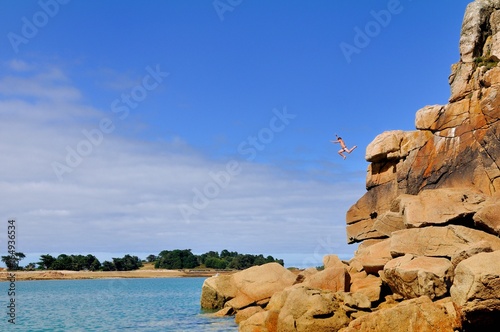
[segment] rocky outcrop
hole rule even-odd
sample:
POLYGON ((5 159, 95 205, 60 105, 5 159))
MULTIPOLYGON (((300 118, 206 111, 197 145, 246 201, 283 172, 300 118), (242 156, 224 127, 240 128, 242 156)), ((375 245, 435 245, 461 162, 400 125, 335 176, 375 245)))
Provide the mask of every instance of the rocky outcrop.
POLYGON ((444 257, 451 258, 461 251, 467 250, 467 248, 476 246, 479 243, 486 243, 493 250, 500 250, 500 238, 482 231, 462 226, 454 225, 439 227, 433 226, 420 229, 407 229, 394 232, 390 239, 390 249, 392 256, 396 257, 407 254, 412 254, 417 256, 440 257, 444 257))
POLYGON ((452 268, 451 262, 445 258, 428 257, 422 256, 418 257, 408 254, 407 255, 396 258, 387 263, 383 271, 383 280, 390 287, 393 292, 401 295, 405 298, 415 298, 425 295, 431 299, 442 297, 446 295, 451 284, 452 268))
POLYGON ((474 214, 473 219, 477 227, 487 230, 490 233, 500 236, 500 218, 497 217, 500 215, 500 200, 493 199, 486 203, 474 214))
POLYGON ((351 322, 347 328, 339 330, 343 332, 356 332, 360 331, 381 332, 407 332, 411 331, 428 332, 450 332, 458 330, 462 327, 460 313, 451 301, 441 302, 432 302, 426 295, 415 299, 403 302, 391 308, 374 312, 368 315, 363 316, 351 322))
POLYGON ((369 163, 366 180, 366 192, 346 213, 347 243, 359 243, 353 258, 344 263, 332 254, 325 257, 322 272, 312 268, 300 272, 288 287, 284 285, 266 302, 259 302, 235 285, 229 286, 225 280, 207 282, 207 296, 214 303, 229 306, 235 311, 243 309, 241 302, 247 307, 259 303, 262 309, 253 309, 256 313, 241 323, 241 331, 263 332, 284 331, 393 331, 462 331, 495 330, 500 320, 500 127, 500 0, 475 0, 467 6, 460 36, 460 61, 453 65, 449 80, 451 92, 448 104, 425 106, 416 112, 414 131, 393 130, 380 134, 367 146, 365 158, 369 163), (236 301, 237 295, 244 294, 243 300, 236 301))
POLYGON ((276 329, 283 332, 302 331, 335 331, 346 325, 350 321, 340 301, 336 298, 334 293, 306 287, 297 287, 289 292, 281 308, 279 308, 279 312, 276 329))
MULTIPOLYGON (((347 239, 349 243, 386 240, 358 249, 351 262, 362 261, 364 266, 369 266, 370 261, 379 266, 383 261, 377 257, 372 258, 364 252, 379 251, 374 248, 383 242, 391 257, 379 272, 385 285, 405 299, 416 298, 423 295, 436 300, 454 293, 453 300, 466 315, 465 324, 479 311, 484 316, 484 309, 478 302, 473 286, 485 281, 481 272, 472 264, 482 257, 493 257, 500 248, 500 99, 500 0, 477 0, 468 5, 464 18, 460 40, 460 61, 452 67, 450 78, 451 94, 448 104, 426 106, 416 112, 415 131, 407 132, 398 130, 385 132, 376 137, 366 150, 366 158, 369 163, 366 185, 367 193, 347 211, 347 239)), ((496 279, 499 271, 489 269, 489 278, 496 279)), ((500 314, 498 307, 490 305, 491 311, 500 314)))
POLYGON ((458 304, 467 315, 468 313, 468 319, 476 326, 498 327, 498 315, 500 311, 500 264, 500 251, 488 253, 480 253, 462 261, 458 264, 455 270, 455 276, 453 284, 451 288, 451 296, 454 302, 458 304))
POLYGON ((369 163, 366 183, 367 193, 347 211, 347 242, 370 243, 359 248, 351 262, 362 262, 362 266, 377 265, 383 282, 393 293, 398 294, 405 300, 422 296, 435 300, 453 294, 452 301, 465 315, 464 324, 477 324, 478 320, 489 321, 485 315, 500 315, 500 308, 493 303, 495 295, 489 289, 495 286, 500 274, 496 269, 479 263, 489 257, 490 265, 500 250, 500 80, 500 0, 477 0, 468 5, 463 23, 460 41, 460 61, 452 67, 450 78, 451 94, 448 104, 426 106, 416 112, 415 131, 407 132, 399 130, 385 132, 376 137, 366 150, 366 159, 369 163), (390 254, 390 259, 380 268, 384 260, 376 256, 372 258, 365 253, 380 251, 376 246, 383 246, 390 254))
POLYGON ((314 288, 329 290, 336 292, 337 291, 347 291, 349 287, 350 278, 345 267, 331 267, 323 270, 307 278, 303 282, 303 284, 308 286, 314 288))
POLYGON ((205 280, 202 287, 201 307, 205 309, 219 309, 223 308, 225 303, 235 297, 237 293, 237 289, 232 281, 232 276, 228 275, 220 275, 222 276, 212 277, 205 280))
POLYGON ((269 263, 261 266, 257 266, 229 275, 214 276, 205 280, 202 287, 201 302, 201 307, 205 309, 221 309, 225 307, 230 307, 235 311, 240 310, 255 304, 263 305, 267 303, 273 294, 289 286, 293 285, 297 276, 277 263, 269 263))

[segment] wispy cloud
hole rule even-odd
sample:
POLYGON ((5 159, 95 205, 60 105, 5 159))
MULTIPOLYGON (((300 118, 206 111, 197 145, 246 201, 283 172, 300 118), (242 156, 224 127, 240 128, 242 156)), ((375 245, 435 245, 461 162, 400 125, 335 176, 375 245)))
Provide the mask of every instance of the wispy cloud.
POLYGON ((5 63, 5 66, 11 70, 18 72, 24 72, 33 70, 34 68, 32 65, 22 60, 18 59, 13 59, 5 63))
POLYGON ((101 68, 91 73, 96 79, 96 85, 102 88, 107 89, 114 91, 122 92, 128 90, 141 83, 142 75, 141 73, 135 73, 129 72, 125 73, 117 71, 111 68, 101 68))
MULTIPOLYGON (((46 71, 33 71, 30 76, 13 74, 0 80, 0 151, 4 161, 0 164, 0 199, 2 203, 1 219, 18 218, 19 247, 22 252, 144 252, 157 253, 162 249, 189 248, 196 252, 227 249, 245 252, 259 252, 273 254, 295 254, 311 258, 326 234, 331 234, 329 241, 338 243, 338 254, 346 254, 354 250, 346 246, 344 218, 346 209, 362 194, 359 189, 348 183, 321 182, 272 165, 263 165, 240 159, 241 170, 208 206, 186 223, 179 212, 179 206, 193 200, 193 188, 203 186, 210 178, 210 172, 224 169, 226 162, 208 158, 188 145, 180 136, 171 141, 150 143, 112 133, 61 183, 54 174, 51 163, 64 157, 65 146, 79 141, 82 129, 107 112, 82 103, 82 93, 72 85, 62 71, 53 68, 46 71)), ((22 65, 18 63, 14 67, 31 67, 27 63, 22 65)))
MULTIPOLYGON (((66 84, 67 78, 60 69, 54 68, 49 69, 29 76, 20 76, 12 75, 4 76, 0 81, 0 94, 6 97, 28 97, 61 102, 68 101, 72 101, 80 99, 81 93, 75 88, 66 84)), ((22 62, 16 61, 14 65, 11 64, 11 68, 19 72, 21 67, 26 71, 30 71, 31 66, 22 62)))

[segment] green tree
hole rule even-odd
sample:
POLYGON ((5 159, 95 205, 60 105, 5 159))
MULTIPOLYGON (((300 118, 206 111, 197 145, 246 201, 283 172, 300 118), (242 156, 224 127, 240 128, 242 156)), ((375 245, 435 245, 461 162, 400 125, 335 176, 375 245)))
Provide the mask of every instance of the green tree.
POLYGON ((102 268, 101 266, 102 271, 116 271, 116 268, 113 262, 108 261, 104 261, 102 264, 102 268))
POLYGON ((122 258, 124 266, 124 270, 127 271, 134 270, 138 269, 143 266, 142 261, 136 256, 132 256, 127 254, 122 258))
POLYGON ((206 267, 206 262, 207 258, 219 258, 219 253, 214 251, 210 251, 208 252, 203 254, 199 256, 199 257, 200 264, 205 264, 206 267))
POLYGON ((56 261, 56 258, 48 254, 44 255, 41 255, 40 257, 40 261, 36 263, 38 265, 38 269, 46 270, 51 269, 52 264, 56 261))
POLYGON ((235 257, 239 255, 238 252, 231 252, 226 249, 225 249, 221 251, 220 257, 222 258, 235 257))
POLYGON ((80 271, 85 269, 89 269, 87 267, 87 261, 85 256, 81 255, 71 255, 72 264, 71 265, 71 270, 76 271, 80 271))
POLYGON ((124 271, 125 269, 125 262, 124 264, 123 258, 112 258, 113 262, 114 267, 115 265, 116 271, 124 271))
POLYGON ((283 260, 274 258, 271 256, 267 256, 265 259, 262 254, 258 255, 244 254, 237 254, 234 256, 225 255, 224 259, 228 260, 228 267, 234 269, 239 269, 237 270, 245 269, 250 267, 264 264, 268 263, 275 262, 279 263, 280 265, 284 265, 283 260))
POLYGON ((112 257, 114 266, 117 271, 129 271, 139 269, 142 265, 143 267, 142 261, 136 256, 132 256, 128 254, 121 258, 113 258, 112 257))
POLYGON ((73 259, 72 257, 65 254, 60 254, 51 266, 50 270, 73 270, 73 259))
POLYGON ((170 269, 182 269, 182 265, 181 250, 177 250, 169 251, 164 250, 158 254, 159 257, 155 265, 155 267, 159 268, 170 269))
POLYGON ((90 264, 89 269, 91 271, 96 271, 100 269, 101 268, 101 264, 99 260, 97 258, 90 264))
POLYGON ((152 254, 151 254, 147 256, 146 261, 150 263, 155 262, 157 260, 157 256, 152 254))
POLYGON ((94 255, 88 254, 85 258, 85 268, 90 271, 96 271, 100 269, 101 265, 100 261, 94 255))
POLYGON ((25 270, 30 271, 34 271, 36 268, 36 263, 33 262, 29 263, 29 264, 25 266, 25 270))
POLYGON ((263 255, 259 255, 255 257, 253 264, 255 266, 266 264, 267 262, 263 255))
POLYGON ((227 267, 228 263, 227 261, 219 258, 213 257, 207 257, 205 261, 205 266, 208 268, 220 269, 224 269, 227 267))
POLYGON ((20 252, 16 252, 11 255, 5 256, 1 256, 1 261, 5 263, 9 271, 10 270, 18 270, 22 269, 19 266, 19 262, 26 257, 24 253, 20 252))
POLYGON ((159 253, 158 258, 155 265, 155 268, 174 269, 194 268, 199 266, 198 257, 193 254, 190 249, 179 250, 178 248, 174 250, 170 251, 165 250, 159 253))

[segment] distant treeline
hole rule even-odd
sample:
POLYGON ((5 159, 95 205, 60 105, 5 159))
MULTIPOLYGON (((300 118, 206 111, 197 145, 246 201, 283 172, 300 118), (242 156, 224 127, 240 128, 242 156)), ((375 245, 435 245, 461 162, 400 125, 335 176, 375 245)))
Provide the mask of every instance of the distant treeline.
POLYGON ((83 270, 94 271, 129 271, 138 269, 143 266, 143 262, 136 256, 126 255, 121 258, 112 258, 112 261, 105 261, 101 263, 95 256, 90 254, 85 256, 81 255, 71 255, 61 254, 56 258, 48 254, 40 256, 40 262, 36 263, 38 265, 37 269, 46 270, 68 270, 79 271, 83 270))
POLYGON ((15 253, 14 255, 2 256, 1 259, 6 265, 9 270, 65 270, 80 271, 84 270, 93 271, 127 271, 136 270, 143 266, 145 262, 154 263, 154 268, 171 269, 187 269, 202 268, 225 269, 235 269, 239 270, 248 268, 254 266, 274 262, 284 265, 283 259, 276 259, 271 256, 244 254, 223 250, 219 253, 215 251, 210 251, 200 255, 192 254, 191 249, 177 250, 166 250, 162 251, 157 255, 150 255, 143 261, 136 256, 126 255, 121 258, 114 258, 110 261, 104 261, 101 263, 93 254, 83 255, 72 255, 62 254, 56 257, 48 254, 40 256, 40 261, 36 263, 30 263, 24 267, 19 266, 19 262, 26 256, 22 253, 15 253))
POLYGON ((200 267, 219 269, 235 269, 239 270, 268 263, 276 262, 284 266, 284 261, 281 259, 276 259, 271 256, 264 257, 263 255, 240 254, 237 252, 231 252, 227 250, 222 250, 220 254, 215 251, 210 251, 201 255, 196 255, 191 252, 191 249, 187 249, 181 250, 177 249, 172 251, 164 250, 157 256, 148 255, 148 261, 155 263, 155 268, 174 269, 188 269, 200 267))

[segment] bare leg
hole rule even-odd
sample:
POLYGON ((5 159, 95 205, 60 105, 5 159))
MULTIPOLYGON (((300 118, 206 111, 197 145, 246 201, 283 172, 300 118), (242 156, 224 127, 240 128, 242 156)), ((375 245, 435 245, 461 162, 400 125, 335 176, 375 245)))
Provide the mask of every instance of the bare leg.
POLYGON ((351 149, 346 151, 347 152, 350 154, 353 150, 357 148, 356 144, 355 147, 354 145, 351 149))
POLYGON ((338 151, 338 154, 344 158, 342 159, 346 159, 346 156, 341 152, 344 152, 344 149, 342 149, 338 151))

